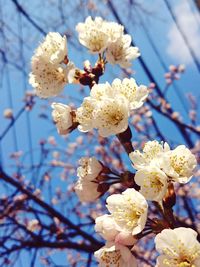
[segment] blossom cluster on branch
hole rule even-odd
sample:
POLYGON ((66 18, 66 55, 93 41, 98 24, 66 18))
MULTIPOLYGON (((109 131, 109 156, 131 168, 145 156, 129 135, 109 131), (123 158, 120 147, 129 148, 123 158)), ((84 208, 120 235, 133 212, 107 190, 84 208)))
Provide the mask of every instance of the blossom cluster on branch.
POLYGON ((192 178, 193 172, 197 164, 196 158, 195 157, 188 148, 183 145, 181 145, 172 150, 167 143, 161 144, 157 141, 150 141, 145 144, 142 153, 137 150, 133 152, 129 155, 134 167, 137 171, 135 177, 135 182, 141 187, 140 192, 144 195, 146 199, 153 201, 161 201, 166 194, 167 193, 168 185, 172 182, 187 183, 192 178))
POLYGON ((79 36, 79 40, 81 44, 88 48, 91 53, 99 53, 106 52, 106 59, 109 63, 114 64, 118 64, 125 69, 131 65, 131 60, 135 59, 140 55, 139 48, 131 46, 131 36, 127 34, 124 34, 124 27, 118 23, 105 21, 101 17, 97 17, 93 20, 91 17, 87 17, 84 23, 79 23, 76 27, 77 32, 78 30, 79 36))
POLYGON ((85 61, 83 70, 79 69, 69 60, 67 50, 67 39, 58 33, 49 33, 37 49, 32 59, 32 72, 30 76, 30 82, 35 89, 38 96, 45 98, 58 95, 67 83, 73 83, 88 86, 90 90, 89 95, 83 99, 81 106, 76 109, 64 104, 54 102, 52 116, 60 135, 65 135, 76 129, 86 132, 96 129, 101 137, 116 136, 128 154, 135 172, 126 171, 121 174, 111 169, 94 157, 85 157, 80 159, 77 173, 78 179, 74 188, 81 202, 94 202, 111 188, 114 184, 118 183, 126 187, 125 191, 110 195, 106 199, 108 214, 103 214, 96 218, 95 231, 105 239, 105 246, 94 253, 100 267, 116 266, 121 267, 137 267, 137 255, 133 252, 137 242, 145 236, 152 233, 156 234, 155 243, 157 251, 161 254, 157 259, 157 267, 165 267, 169 266, 180 267, 198 267, 200 263, 200 244, 197 240, 197 234, 194 230, 182 227, 177 223, 173 208, 176 202, 176 193, 174 187, 174 183, 184 184, 190 181, 197 164, 195 157, 188 148, 183 145, 178 146, 172 150, 166 142, 149 141, 145 144, 142 152, 133 149, 131 139, 132 135, 129 125, 129 117, 131 113, 143 106, 149 94, 149 89, 143 85, 138 86, 134 78, 115 79, 112 83, 99 83, 100 77, 104 74, 107 63, 118 64, 123 68, 129 67, 132 60, 137 58, 140 54, 138 48, 131 46, 131 36, 124 33, 124 27, 118 23, 106 21, 99 17, 94 18, 88 17, 84 23, 79 23, 76 27, 80 43, 84 46, 93 54, 98 54, 98 60, 93 68, 89 61, 85 61), (148 218, 148 208, 151 203, 155 204, 163 218, 148 218))

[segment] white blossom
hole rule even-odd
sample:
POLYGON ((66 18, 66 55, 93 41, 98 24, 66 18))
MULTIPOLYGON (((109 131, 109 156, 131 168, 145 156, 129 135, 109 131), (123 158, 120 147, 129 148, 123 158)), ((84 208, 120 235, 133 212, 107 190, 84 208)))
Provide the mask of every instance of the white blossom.
POLYGON ((50 32, 36 50, 32 58, 31 63, 31 67, 32 71, 29 75, 29 82, 36 90, 36 94, 40 97, 44 98, 51 97, 58 95, 63 89, 65 85, 73 80, 71 76, 74 71, 75 67, 72 62, 68 62, 67 64, 63 64, 63 62, 67 56, 67 41, 66 36, 62 37, 59 33, 54 32, 50 32))
POLYGON ((104 21, 104 26, 103 24, 104 28, 103 29, 105 33, 109 36, 109 43, 113 43, 117 41, 122 35, 123 37, 124 30, 124 26, 121 25, 121 24, 114 22, 112 22, 104 21))
POLYGON ((97 102, 102 100, 102 101, 106 98, 115 98, 117 93, 118 93, 117 91, 113 90, 112 86, 107 82, 106 83, 100 84, 95 84, 92 88, 90 93, 90 97, 95 101, 97 102))
POLYGON ((116 229, 119 231, 123 231, 128 233, 132 233, 132 235, 138 234, 139 233, 143 230, 146 223, 148 205, 144 197, 138 192, 134 189, 127 189, 121 194, 114 194, 108 197, 106 201, 107 201, 107 207, 114 219, 116 224, 116 229))
POLYGON ((131 66, 131 61, 135 59, 140 56, 140 53, 138 47, 135 47, 131 46, 131 36, 127 34, 121 36, 114 42, 112 42, 108 45, 106 53, 106 58, 109 63, 114 64, 118 64, 123 68, 127 68, 131 66))
POLYGON ((185 183, 189 182, 193 175, 194 170, 197 165, 197 161, 195 157, 188 148, 187 148, 183 145, 181 145, 170 151, 166 153, 165 153, 162 166, 163 171, 170 177, 176 181, 180 183, 185 183))
POLYGON ((133 237, 134 236, 130 233, 124 232, 123 231, 121 232, 116 229, 116 224, 113 216, 108 214, 104 214, 104 215, 97 217, 95 221, 95 231, 103 237, 106 241, 110 241, 115 242, 115 244, 119 243, 118 244, 130 246, 136 243, 137 239, 133 237))
POLYGON ((171 266, 176 267, 200 267, 200 244, 197 240, 197 233, 193 230, 189 228, 180 227, 173 229, 165 229, 155 237, 155 241, 156 249, 161 255, 157 257, 157 267, 167 267, 171 266))
POLYGON ((148 91, 147 87, 143 85, 139 86, 137 84, 135 80, 136 79, 130 78, 131 79, 126 78, 121 81, 120 79, 115 79, 112 83, 112 90, 114 94, 122 94, 128 101, 130 106, 130 110, 132 110, 140 108, 143 104, 147 97, 149 92, 148 91))
POLYGON ((39 97, 44 98, 46 98, 56 96, 62 91, 65 85, 69 82, 68 77, 69 79, 68 75, 71 75, 71 70, 72 72, 74 68, 74 64, 70 61, 65 67, 61 66, 57 67, 57 66, 51 63, 49 63, 45 61, 41 58, 35 57, 36 58, 32 58, 32 71, 29 75, 29 83, 36 89, 36 93, 39 97))
POLYGON ((91 97, 85 97, 81 106, 77 109, 76 116, 77 121, 79 122, 78 129, 83 132, 87 132, 93 129, 93 113, 95 106, 96 101, 91 99, 91 97))
POLYGON ((64 87, 67 82, 67 73, 66 73, 64 68, 60 67, 55 68, 55 67, 52 63, 48 63, 42 59, 36 57, 32 59, 32 73, 29 74, 29 82, 36 90, 36 94, 40 97, 45 98, 52 97, 57 95, 62 91, 64 87))
POLYGON ((100 172, 101 172, 103 168, 100 162, 94 157, 89 157, 91 158, 86 157, 82 157, 79 161, 80 167, 78 167, 77 172, 77 176, 80 178, 82 178, 89 181, 95 180, 100 172))
POLYGON ((141 187, 139 192, 148 200, 155 201, 161 201, 165 195, 167 191, 168 183, 168 179, 165 173, 155 166, 148 166, 137 171, 134 178, 135 182, 141 187))
POLYGON ((160 161, 162 160, 163 156, 164 153, 170 150, 169 145, 165 142, 164 144, 163 142, 159 143, 159 142, 155 140, 153 141, 148 141, 145 145, 142 153, 138 150, 136 150, 133 152, 129 154, 129 156, 133 164, 133 167, 138 170, 150 165, 153 165, 160 166, 160 161))
POLYGON ((63 103, 52 103, 51 107, 53 108, 52 115, 53 119, 56 124, 58 132, 60 135, 64 135, 68 133, 69 128, 71 127, 73 122, 72 123, 72 118, 71 111, 72 111, 70 106, 62 104, 63 103))
POLYGON ((106 214, 101 216, 100 216, 96 218, 95 223, 95 231, 101 235, 105 240, 110 241, 114 241, 116 236, 119 232, 116 228, 114 219, 113 218, 111 215, 106 214))
POLYGON ((125 246, 124 246, 117 244, 111 243, 109 242, 103 247, 94 253, 94 254, 96 258, 99 263, 98 267, 137 267, 137 263, 135 258, 132 254, 130 250, 125 246))
POLYGON ((79 23, 76 27, 77 32, 78 30, 79 38, 79 42, 83 45, 88 48, 91 53, 100 53, 104 51, 107 47, 109 41, 109 37, 107 33, 103 30, 104 21, 101 17, 97 17, 93 20, 90 16, 86 18, 85 23, 79 23))
POLYGON ((47 62, 49 62, 53 64, 58 64, 62 62, 65 58, 67 55, 67 41, 66 36, 63 36, 63 37, 57 32, 49 32, 42 43, 39 46, 36 50, 35 53, 34 57, 42 58, 47 62))
POLYGON ((102 137, 106 137, 123 132, 127 129, 128 125, 128 121, 129 113, 128 104, 125 98, 119 97, 121 98, 116 98, 114 99, 110 98, 106 98, 102 101, 98 102, 96 107, 93 112, 93 122, 94 128, 98 129, 99 133, 102 137))
POLYGON ((77 175, 79 178, 75 186, 75 191, 77 194, 81 202, 88 202, 95 201, 101 194, 102 193, 98 191, 98 183, 96 179, 102 170, 103 168, 101 164, 97 159, 93 157, 89 158, 88 157, 84 157, 79 160, 80 167, 78 167, 77 171, 77 175))
POLYGON ((88 181, 81 178, 80 178, 75 185, 75 191, 79 198, 81 202, 92 202, 96 200, 100 197, 101 193, 102 192, 98 192, 98 183, 94 181, 88 181))

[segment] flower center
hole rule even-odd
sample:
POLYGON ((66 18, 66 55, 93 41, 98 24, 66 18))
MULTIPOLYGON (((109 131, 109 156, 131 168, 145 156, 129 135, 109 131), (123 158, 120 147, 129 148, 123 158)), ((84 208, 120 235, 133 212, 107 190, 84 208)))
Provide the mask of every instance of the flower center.
POLYGON ((150 181, 150 186, 158 191, 160 191, 162 189, 163 185, 163 184, 160 180, 158 176, 154 176, 150 181))
POLYGON ((102 32, 98 31, 98 33, 96 30, 92 30, 90 31, 89 31, 87 35, 88 35, 89 40, 87 41, 89 42, 88 45, 89 45, 91 50, 94 52, 96 52, 103 48, 105 45, 106 39, 107 41, 105 34, 102 32))
POLYGON ((181 267, 195 267, 194 262, 200 255, 199 249, 195 246, 194 246, 190 248, 186 248, 184 244, 179 240, 175 247, 171 247, 171 249, 167 248, 163 250, 164 254, 168 257, 162 262, 168 266, 181 267), (174 252, 176 254, 178 252, 179 256, 175 258, 174 252))
POLYGON ((109 113, 109 117, 108 119, 111 124, 117 126, 120 122, 121 121, 123 120, 123 114, 119 111, 115 111, 117 112, 114 112, 110 114, 109 113))
POLYGON ((189 262, 186 260, 187 261, 183 261, 177 265, 179 266, 177 267, 191 267, 195 266, 193 265, 189 262))
POLYGON ((89 173, 89 161, 87 159, 83 159, 82 163, 81 164, 82 171, 84 174, 84 176, 87 176, 89 173))
POLYGON ((164 259, 163 263, 167 266, 172 267, 170 266, 179 267, 194 267, 196 266, 189 261, 187 259, 180 262, 179 260, 175 259, 164 259))
POLYGON ((120 267, 120 263, 121 255, 120 251, 114 251, 108 252, 110 251, 104 251, 101 256, 101 260, 105 263, 105 267, 120 267))
POLYGON ((154 158, 160 153, 162 149, 160 145, 156 143, 152 142, 152 144, 145 145, 144 149, 143 150, 145 159, 146 159, 150 160, 154 158))
POLYGON ((115 219, 120 225, 124 225, 125 224, 127 229, 128 228, 131 232, 133 228, 137 226, 139 218, 141 217, 141 215, 144 211, 143 209, 138 207, 135 203, 131 203, 131 200, 127 200, 127 203, 123 203, 125 204, 122 206, 118 206, 114 212, 113 211, 113 215, 115 219))
POLYGON ((170 157, 171 166, 173 167, 176 172, 180 175, 184 172, 184 167, 185 167, 187 162, 184 155, 182 156, 180 156, 174 155, 170 157))
POLYGON ((116 60, 120 60, 122 58, 123 52, 123 45, 122 44, 117 46, 116 45, 115 50, 112 51, 112 54, 115 59, 116 60))
POLYGON ((42 79, 43 79, 44 84, 53 83, 53 81, 55 81, 59 83, 63 83, 67 81, 66 80, 65 75, 63 69, 59 68, 58 69, 50 68, 50 67, 48 68, 43 70, 43 71, 40 75, 39 77, 42 79))
POLYGON ((58 123, 61 119, 62 115, 57 111, 55 109, 55 113, 53 114, 55 114, 54 119, 55 123, 58 123))
POLYGON ((116 103, 109 103, 102 107, 102 108, 99 114, 99 118, 101 121, 102 128, 103 127, 109 127, 109 128, 113 126, 118 126, 123 119, 124 119, 124 115, 123 111, 120 106, 115 104, 116 103))
POLYGON ((154 190, 155 193, 161 191, 163 186, 163 184, 160 180, 160 178, 156 173, 152 172, 151 172, 149 176, 145 179, 144 180, 144 187, 149 189, 149 187, 154 190))

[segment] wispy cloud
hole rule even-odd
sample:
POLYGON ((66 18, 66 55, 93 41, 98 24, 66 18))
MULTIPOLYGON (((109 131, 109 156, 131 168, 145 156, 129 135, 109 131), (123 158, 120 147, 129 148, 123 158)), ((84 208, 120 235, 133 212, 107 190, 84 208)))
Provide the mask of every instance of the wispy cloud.
MULTIPOLYGON (((198 11, 192 10, 187 1, 185 0, 181 0, 177 6, 174 9, 175 14, 182 30, 187 37, 188 42, 195 52, 196 57, 200 60, 200 17, 198 13, 198 11)), ((168 40, 169 42, 167 48, 167 53, 175 60, 179 63, 189 64, 193 62, 193 60, 187 47, 180 33, 177 28, 175 23, 172 23, 169 30, 168 35, 168 40)))

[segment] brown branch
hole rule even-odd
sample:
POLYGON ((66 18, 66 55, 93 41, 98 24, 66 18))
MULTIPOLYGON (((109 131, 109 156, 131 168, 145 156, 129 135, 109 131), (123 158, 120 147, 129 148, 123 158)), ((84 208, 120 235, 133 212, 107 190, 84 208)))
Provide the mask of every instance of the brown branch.
POLYGON ((162 110, 161 111, 161 107, 158 105, 153 104, 150 100, 148 100, 148 104, 154 109, 161 114, 166 117, 174 123, 178 125, 180 125, 178 126, 185 130, 186 129, 187 129, 193 132, 199 136, 200 136, 200 130, 196 129, 193 125, 189 125, 180 121, 180 120, 172 118, 171 114, 169 114, 169 113, 162 110))
POLYGON ((6 250, 7 251, 0 253, 0 257, 7 256, 10 254, 23 249, 44 248, 65 249, 74 249, 78 251, 86 252, 91 253, 95 251, 101 247, 95 247, 94 245, 80 244, 69 241, 56 242, 52 242, 41 240, 38 241, 22 241, 20 245, 17 246, 17 245, 12 246, 10 249, 6 249, 6 250))
POLYGON ((61 222, 65 224, 69 227, 74 230, 85 239, 91 242, 96 250, 97 249, 98 249, 101 244, 101 243, 94 238, 89 234, 81 230, 78 226, 74 224, 67 218, 48 204, 39 198, 35 195, 29 190, 24 187, 26 186, 24 186, 14 179, 6 174, 1 168, 0 170, 0 178, 6 182, 7 183, 13 186, 19 190, 21 192, 25 194, 32 200, 49 213, 53 217, 54 217, 58 218, 61 222))

